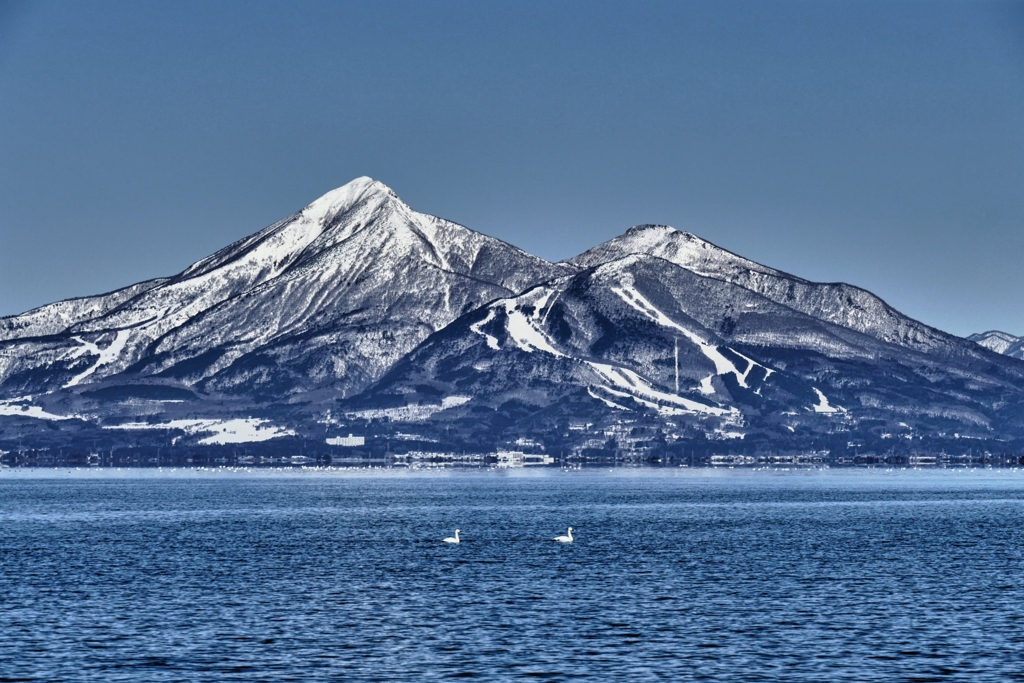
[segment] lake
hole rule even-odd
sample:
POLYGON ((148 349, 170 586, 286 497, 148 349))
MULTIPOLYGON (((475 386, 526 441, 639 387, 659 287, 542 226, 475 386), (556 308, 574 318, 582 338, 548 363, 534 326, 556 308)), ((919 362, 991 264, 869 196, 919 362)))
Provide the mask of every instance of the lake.
POLYGON ((647 471, 512 473, 352 473, 7 469, 0 471, 0 681, 414 681, 451 678, 570 680, 1004 681, 1024 678, 1024 472, 1017 470, 857 471, 647 471), (551 541, 574 526, 574 544, 551 541), (461 545, 439 542, 461 528, 461 545))

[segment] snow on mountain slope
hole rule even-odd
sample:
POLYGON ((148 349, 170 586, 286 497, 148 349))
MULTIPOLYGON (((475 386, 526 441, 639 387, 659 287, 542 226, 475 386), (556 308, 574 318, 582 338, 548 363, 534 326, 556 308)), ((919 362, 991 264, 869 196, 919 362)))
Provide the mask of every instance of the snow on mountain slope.
POLYGON ((65 302, 5 320, 6 327, 22 336, 0 344, 0 385, 9 395, 98 382, 116 376, 118 381, 151 378, 217 391, 287 395, 290 391, 328 386, 343 393, 361 388, 384 372, 391 363, 430 334, 468 310, 567 271, 502 242, 447 221, 412 211, 386 185, 361 177, 311 203, 307 208, 197 263, 175 277, 75 303, 65 302))
POLYGON ((1024 337, 1016 337, 1007 333, 999 331, 988 331, 988 332, 970 335, 967 339, 997 353, 1024 360, 1024 337))
POLYGON ((620 415, 646 413, 690 425, 711 438, 806 425, 847 430, 864 421, 884 421, 896 415, 911 425, 995 429, 1009 419, 1020 429, 1018 410, 1024 397, 1024 368, 1010 361, 994 367, 991 354, 975 359, 964 353, 958 363, 817 318, 740 285, 698 273, 656 256, 631 254, 549 282, 467 314, 430 338, 401 361, 376 384, 349 404, 388 407, 435 404, 450 396, 471 397, 463 406, 436 413, 432 419, 502 419, 503 406, 520 405, 528 416, 561 414, 572 404, 571 419, 608 409, 620 415))
POLYGON ((761 265, 720 248, 692 234, 661 225, 640 225, 567 261, 581 268, 587 268, 618 259, 631 254, 639 254, 655 256, 702 275, 714 277, 727 273, 735 277, 750 271, 777 276, 784 276, 781 272, 761 265))
MULTIPOLYGON (((451 222, 415 212, 380 182, 362 177, 319 198, 301 211, 198 262, 174 277, 141 283, 106 295, 58 302, 0 322, 0 418, 31 435, 34 423, 61 420, 54 433, 129 425, 143 433, 176 424, 185 434, 231 424, 231 439, 304 433, 339 406, 359 420, 373 416, 457 425, 485 439, 543 421, 558 432, 563 422, 600 415, 609 434, 644 419, 694 438, 801 438, 802 433, 837 435, 875 429, 877 440, 896 428, 945 437, 969 433, 995 439, 1024 434, 1024 364, 905 317, 873 295, 850 285, 811 283, 742 258, 691 235, 660 226, 640 226, 563 264, 552 264, 451 222)), ((992 332, 987 343, 1015 343, 992 332)))
POLYGON ((744 287, 774 301, 824 321, 849 328, 889 343, 899 344, 916 350, 957 354, 964 350, 958 339, 900 314, 875 295, 862 289, 842 283, 814 283, 761 265, 716 246, 691 234, 660 225, 642 225, 632 228, 624 234, 569 260, 572 265, 584 268, 632 254, 645 254, 660 257, 703 276, 719 279, 744 287))
MULTIPOLYGON (((731 309, 722 302, 741 306, 739 339, 752 318, 773 320, 776 332, 802 331, 795 339, 814 335, 852 355, 871 356, 855 343, 871 340, 813 320, 737 286, 702 277, 659 258, 634 255, 540 285, 516 297, 500 300, 472 313, 430 338, 365 395, 368 401, 407 401, 429 386, 429 395, 471 395, 475 404, 497 405, 512 399, 540 406, 551 405, 579 387, 607 406, 627 410, 639 405, 667 416, 686 416, 713 423, 712 429, 743 423, 736 394, 747 398, 794 384, 790 379, 771 387, 765 383, 776 371, 726 343, 718 331, 722 315, 731 309), (857 338, 851 342, 835 336, 837 332, 857 338)), ((819 402, 810 385, 796 390, 809 413, 819 402)), ((793 386, 784 390, 789 397, 793 386)))
POLYGON ((166 283, 167 278, 146 281, 103 295, 65 300, 43 306, 19 315, 0 318, 0 342, 10 340, 29 337, 39 337, 59 334, 72 325, 105 315, 115 308, 147 291, 166 283))

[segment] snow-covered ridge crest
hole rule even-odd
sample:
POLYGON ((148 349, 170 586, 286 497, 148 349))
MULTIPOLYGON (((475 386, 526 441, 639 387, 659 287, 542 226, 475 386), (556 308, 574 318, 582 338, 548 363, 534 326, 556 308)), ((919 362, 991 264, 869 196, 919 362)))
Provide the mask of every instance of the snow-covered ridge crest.
POLYGON ((272 277, 278 274, 300 256, 302 252, 327 230, 331 228, 338 217, 351 211, 364 202, 372 204, 363 213, 371 214, 382 203, 389 200, 399 201, 393 191, 385 185, 368 177, 360 177, 319 197, 297 213, 227 247, 187 268, 175 279, 185 279, 197 276, 216 268, 221 268, 229 262, 244 259, 245 265, 260 270, 268 268, 267 276, 272 277))
POLYGON ((21 314, 0 318, 0 341, 4 341, 29 337, 39 337, 57 334, 65 330, 73 324, 105 315, 117 307, 145 292, 168 282, 167 278, 152 279, 104 294, 63 300, 36 308, 21 314))
POLYGON ((127 327, 171 316, 176 306, 171 302, 192 291, 205 293, 198 297, 186 297, 189 305, 182 307, 180 318, 187 318, 216 301, 279 275, 297 260, 306 248, 328 229, 336 218, 367 199, 376 199, 376 205, 388 200, 399 201, 392 190, 382 183, 362 176, 322 196, 300 211, 195 263, 173 278, 147 281, 103 295, 66 300, 38 308, 20 315, 0 319, 0 340, 59 334, 77 325, 84 331, 99 331, 110 322, 106 321, 92 328, 82 328, 88 321, 102 318, 123 308, 129 312, 117 327, 127 327), (228 292, 211 291, 206 276, 214 271, 228 286, 228 292), (132 305, 141 297, 140 305, 132 305))
POLYGON ((631 255, 646 255, 658 257, 699 275, 717 279, 745 288, 775 302, 824 321, 854 330, 885 342, 897 344, 917 351, 959 354, 962 350, 958 339, 899 313, 874 294, 846 283, 816 283, 758 264, 691 234, 661 225, 642 225, 633 227, 625 233, 566 261, 578 267, 589 268, 631 255))
POLYGON ((340 213, 349 209, 369 195, 376 195, 382 199, 387 198, 400 201, 392 189, 380 182, 366 176, 362 176, 351 181, 345 185, 328 192, 304 208, 301 213, 306 218, 320 222, 322 226, 327 224, 340 213))
POLYGON ((1000 331, 993 330, 984 333, 974 334, 970 335, 967 339, 973 341, 986 348, 997 353, 1020 359, 1024 359, 1024 337, 1019 337, 1000 331))
POLYGON ((573 265, 583 268, 591 267, 632 255, 656 256, 701 275, 714 277, 725 272, 751 271, 781 276, 782 273, 730 252, 690 233, 663 225, 646 224, 632 227, 623 234, 568 260, 573 265))

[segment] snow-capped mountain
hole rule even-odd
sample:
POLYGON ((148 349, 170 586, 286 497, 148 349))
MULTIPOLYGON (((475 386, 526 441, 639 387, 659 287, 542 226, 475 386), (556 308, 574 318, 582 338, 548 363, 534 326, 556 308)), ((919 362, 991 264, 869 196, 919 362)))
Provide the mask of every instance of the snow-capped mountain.
POLYGON ((867 292, 843 285, 817 285, 753 264, 689 235, 662 228, 641 227, 570 262, 586 268, 468 314, 424 342, 371 389, 348 405, 373 405, 381 414, 412 402, 447 405, 435 418, 484 420, 490 412, 501 423, 511 408, 534 420, 543 415, 567 417, 605 413, 658 416, 696 428, 707 436, 793 433, 800 429, 851 431, 870 421, 889 431, 942 430, 996 434, 1024 430, 1024 364, 998 358, 974 345, 904 317, 867 292))
MULTIPOLYGON (((387 186, 361 177, 325 195, 299 212, 167 278, 152 280, 104 295, 60 302, 0 321, 0 447, 30 435, 44 444, 69 444, 82 434, 149 434, 154 443, 168 438, 215 444, 323 434, 324 429, 390 430, 388 420, 434 431, 433 442, 461 438, 453 447, 481 447, 542 434, 568 440, 567 424, 583 424, 600 434, 647 431, 665 438, 820 447, 823 437, 843 446, 868 440, 969 438, 995 444, 1024 438, 1024 363, 1005 354, 1022 340, 997 332, 963 340, 906 317, 869 292, 846 284, 817 284, 744 259, 697 237, 665 226, 639 226, 570 260, 555 265, 470 229, 411 210, 387 186)), ((570 438, 596 440, 590 431, 570 438)))
POLYGON ((970 335, 967 339, 975 342, 988 349, 997 353, 1024 360, 1024 337, 1016 337, 1007 333, 999 331, 989 331, 987 332, 970 335))
POLYGON ((587 267, 632 254, 657 256, 697 274, 735 284, 757 293, 766 298, 821 320, 852 329, 880 340, 927 352, 956 353, 962 346, 957 339, 899 313, 870 292, 844 283, 815 283, 775 270, 741 257, 686 232, 679 231, 667 226, 643 225, 632 228, 622 235, 569 260, 574 266, 587 267))
POLYGON ((386 185, 361 177, 321 197, 301 211, 197 263, 175 277, 142 283, 107 295, 57 303, 0 321, 0 390, 8 397, 62 390, 66 393, 120 386, 122 395, 153 396, 172 389, 208 396, 236 395, 282 401, 299 391, 324 390, 344 396, 365 387, 432 332, 487 301, 513 293, 567 271, 495 239, 447 221, 412 211, 386 185))

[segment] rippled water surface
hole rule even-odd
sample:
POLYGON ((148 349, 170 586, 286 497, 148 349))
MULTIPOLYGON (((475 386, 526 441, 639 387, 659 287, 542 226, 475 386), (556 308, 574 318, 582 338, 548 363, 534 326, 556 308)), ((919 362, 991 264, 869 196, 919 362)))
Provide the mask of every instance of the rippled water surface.
POLYGON ((8 470, 0 474, 0 681, 417 680, 457 677, 619 680, 990 681, 1024 679, 1024 476, 1021 472, 657 474, 346 476, 52 474, 42 477, 8 470), (465 541, 456 547, 438 542, 458 526, 465 541), (572 546, 547 540, 575 526, 572 546))

